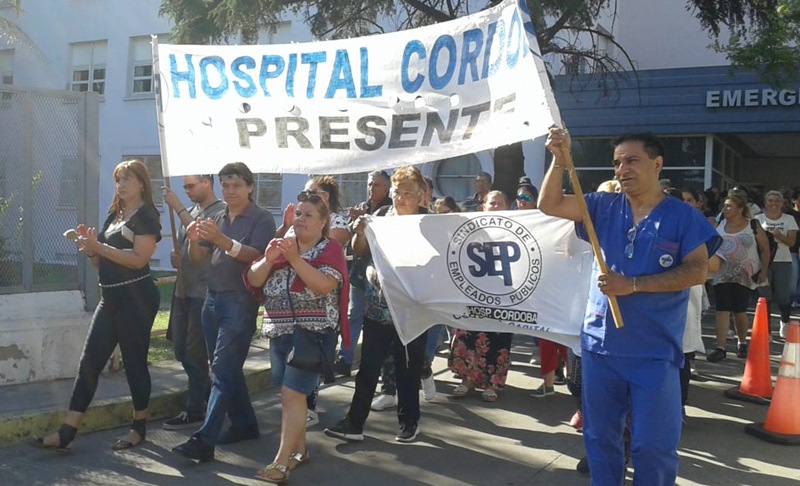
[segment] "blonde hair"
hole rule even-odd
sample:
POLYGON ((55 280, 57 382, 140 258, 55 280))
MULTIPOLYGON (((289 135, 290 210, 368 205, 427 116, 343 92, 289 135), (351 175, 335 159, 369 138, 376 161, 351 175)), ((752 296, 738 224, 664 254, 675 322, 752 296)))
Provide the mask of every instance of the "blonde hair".
POLYGON ((743 197, 740 191, 732 191, 734 190, 728 192, 726 199, 730 200, 738 207, 743 209, 742 216, 746 219, 752 219, 753 215, 749 204, 747 199, 743 197))
POLYGON ((391 177, 391 182, 393 187, 397 187, 401 184, 407 183, 415 185, 417 195, 421 198, 424 196, 427 183, 425 181, 419 169, 413 166, 403 166, 394 171, 391 177))
POLYGON ((505 193, 499 190, 492 190, 485 195, 483 209, 485 210, 487 209, 486 204, 493 196, 500 196, 505 202, 506 208, 510 208, 510 202, 508 198, 505 193))
POLYGON ((597 188, 597 192, 614 193, 619 193, 621 189, 619 182, 613 179, 612 180, 608 180, 601 183, 597 188))

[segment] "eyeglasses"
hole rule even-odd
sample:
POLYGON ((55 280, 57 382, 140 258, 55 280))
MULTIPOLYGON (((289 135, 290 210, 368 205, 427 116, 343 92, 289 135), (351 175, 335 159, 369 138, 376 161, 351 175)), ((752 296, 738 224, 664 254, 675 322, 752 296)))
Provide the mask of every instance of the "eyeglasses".
POLYGON ((632 226, 628 231, 626 235, 629 243, 624 247, 624 253, 627 259, 632 259, 634 252, 634 244, 637 234, 636 226, 632 226))
POLYGON ((195 186, 199 184, 200 183, 193 183, 189 184, 184 184, 183 187, 184 190, 192 190, 195 186))
POLYGON ((322 198, 315 193, 317 192, 311 191, 301 191, 297 196, 297 202, 309 202, 316 205, 322 203, 322 198))
POLYGON ((525 201, 529 202, 533 199, 532 195, 528 194, 520 194, 516 196, 516 199, 519 201, 525 201))

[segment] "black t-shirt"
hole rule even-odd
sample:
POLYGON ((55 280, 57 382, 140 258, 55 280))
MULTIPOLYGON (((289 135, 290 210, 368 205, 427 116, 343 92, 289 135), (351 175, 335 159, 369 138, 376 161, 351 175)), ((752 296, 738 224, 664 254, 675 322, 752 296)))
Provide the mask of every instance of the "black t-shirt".
MULTIPOLYGON (((98 242, 107 244, 118 249, 133 249, 133 237, 137 235, 155 235, 157 242, 161 240, 161 231, 160 214, 154 206, 142 205, 138 211, 123 225, 116 228, 107 234, 108 229, 116 217, 114 213, 109 214, 97 236, 98 242)), ((150 273, 149 263, 139 269, 133 269, 122 266, 105 258, 101 258, 99 269, 99 280, 102 285, 114 284, 132 280, 150 273)))
MULTIPOLYGON (((800 231, 798 231, 796 235, 794 245, 790 249, 790 253, 797 253, 800 248, 800 231)), ((800 226, 800 212, 793 210, 795 209, 789 209, 788 214, 794 218, 799 228, 800 226)))

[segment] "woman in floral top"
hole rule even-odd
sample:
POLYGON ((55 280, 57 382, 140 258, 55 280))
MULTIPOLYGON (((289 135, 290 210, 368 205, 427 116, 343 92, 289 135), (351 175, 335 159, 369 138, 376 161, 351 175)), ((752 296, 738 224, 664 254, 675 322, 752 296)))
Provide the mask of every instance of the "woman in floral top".
MULTIPOLYGON (((275 238, 267 245, 264 256, 252 264, 246 275, 247 284, 255 290, 263 286, 264 308, 262 335, 270 339, 271 367, 272 383, 281 387, 282 421, 280 446, 273 463, 257 473, 257 477, 268 482, 281 484, 287 480, 290 471, 308 459, 305 436, 306 408, 306 397, 319 383, 320 373, 298 369, 287 364, 288 355, 293 348, 294 331, 298 327, 317 332, 326 332, 341 326, 343 336, 349 336, 346 313, 349 287, 345 258, 340 245, 327 237, 330 219, 328 206, 319 196, 305 192, 299 195, 293 220, 294 238, 275 238)), ((335 340, 335 333, 327 332, 327 339, 335 340)))
MULTIPOLYGON (((513 337, 513 333, 484 332, 456 330, 452 341, 450 367, 452 371, 461 377, 462 383, 455 388, 453 394, 458 399, 465 396, 475 388, 484 390, 481 396, 484 401, 493 402, 497 400, 498 396, 497 392, 505 385, 510 361, 510 348, 513 337)), ((484 211, 497 211, 510 209, 507 197, 501 191, 492 191, 485 196, 484 211)))

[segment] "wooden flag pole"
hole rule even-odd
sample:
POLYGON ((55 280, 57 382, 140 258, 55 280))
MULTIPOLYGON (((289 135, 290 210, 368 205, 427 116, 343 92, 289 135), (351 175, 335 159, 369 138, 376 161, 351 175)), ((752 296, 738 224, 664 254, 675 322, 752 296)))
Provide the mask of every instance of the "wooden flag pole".
MULTIPOLYGON (((599 243, 593 223, 589 214, 588 209, 583 193, 570 153, 568 152, 564 155, 569 159, 566 165, 570 180, 583 217, 583 224, 585 228, 599 268, 601 273, 608 274, 609 270, 607 265, 603 257, 599 243)), ((623 322, 616 296, 609 295, 607 296, 616 327, 623 328, 623 322)))
MULTIPOLYGON (((164 140, 164 127, 162 113, 161 83, 159 63, 158 46, 158 37, 155 35, 151 35, 151 40, 153 64, 153 73, 154 89, 156 97, 157 117, 158 132, 161 154, 162 174, 165 186, 171 191, 170 174, 168 167, 168 160, 164 140)), ((175 219, 175 215, 171 207, 168 212, 174 252, 180 255, 182 248, 178 240, 175 219)), ((184 291, 182 283, 182 279, 178 278, 176 282, 177 288, 177 295, 184 298, 184 291)))

